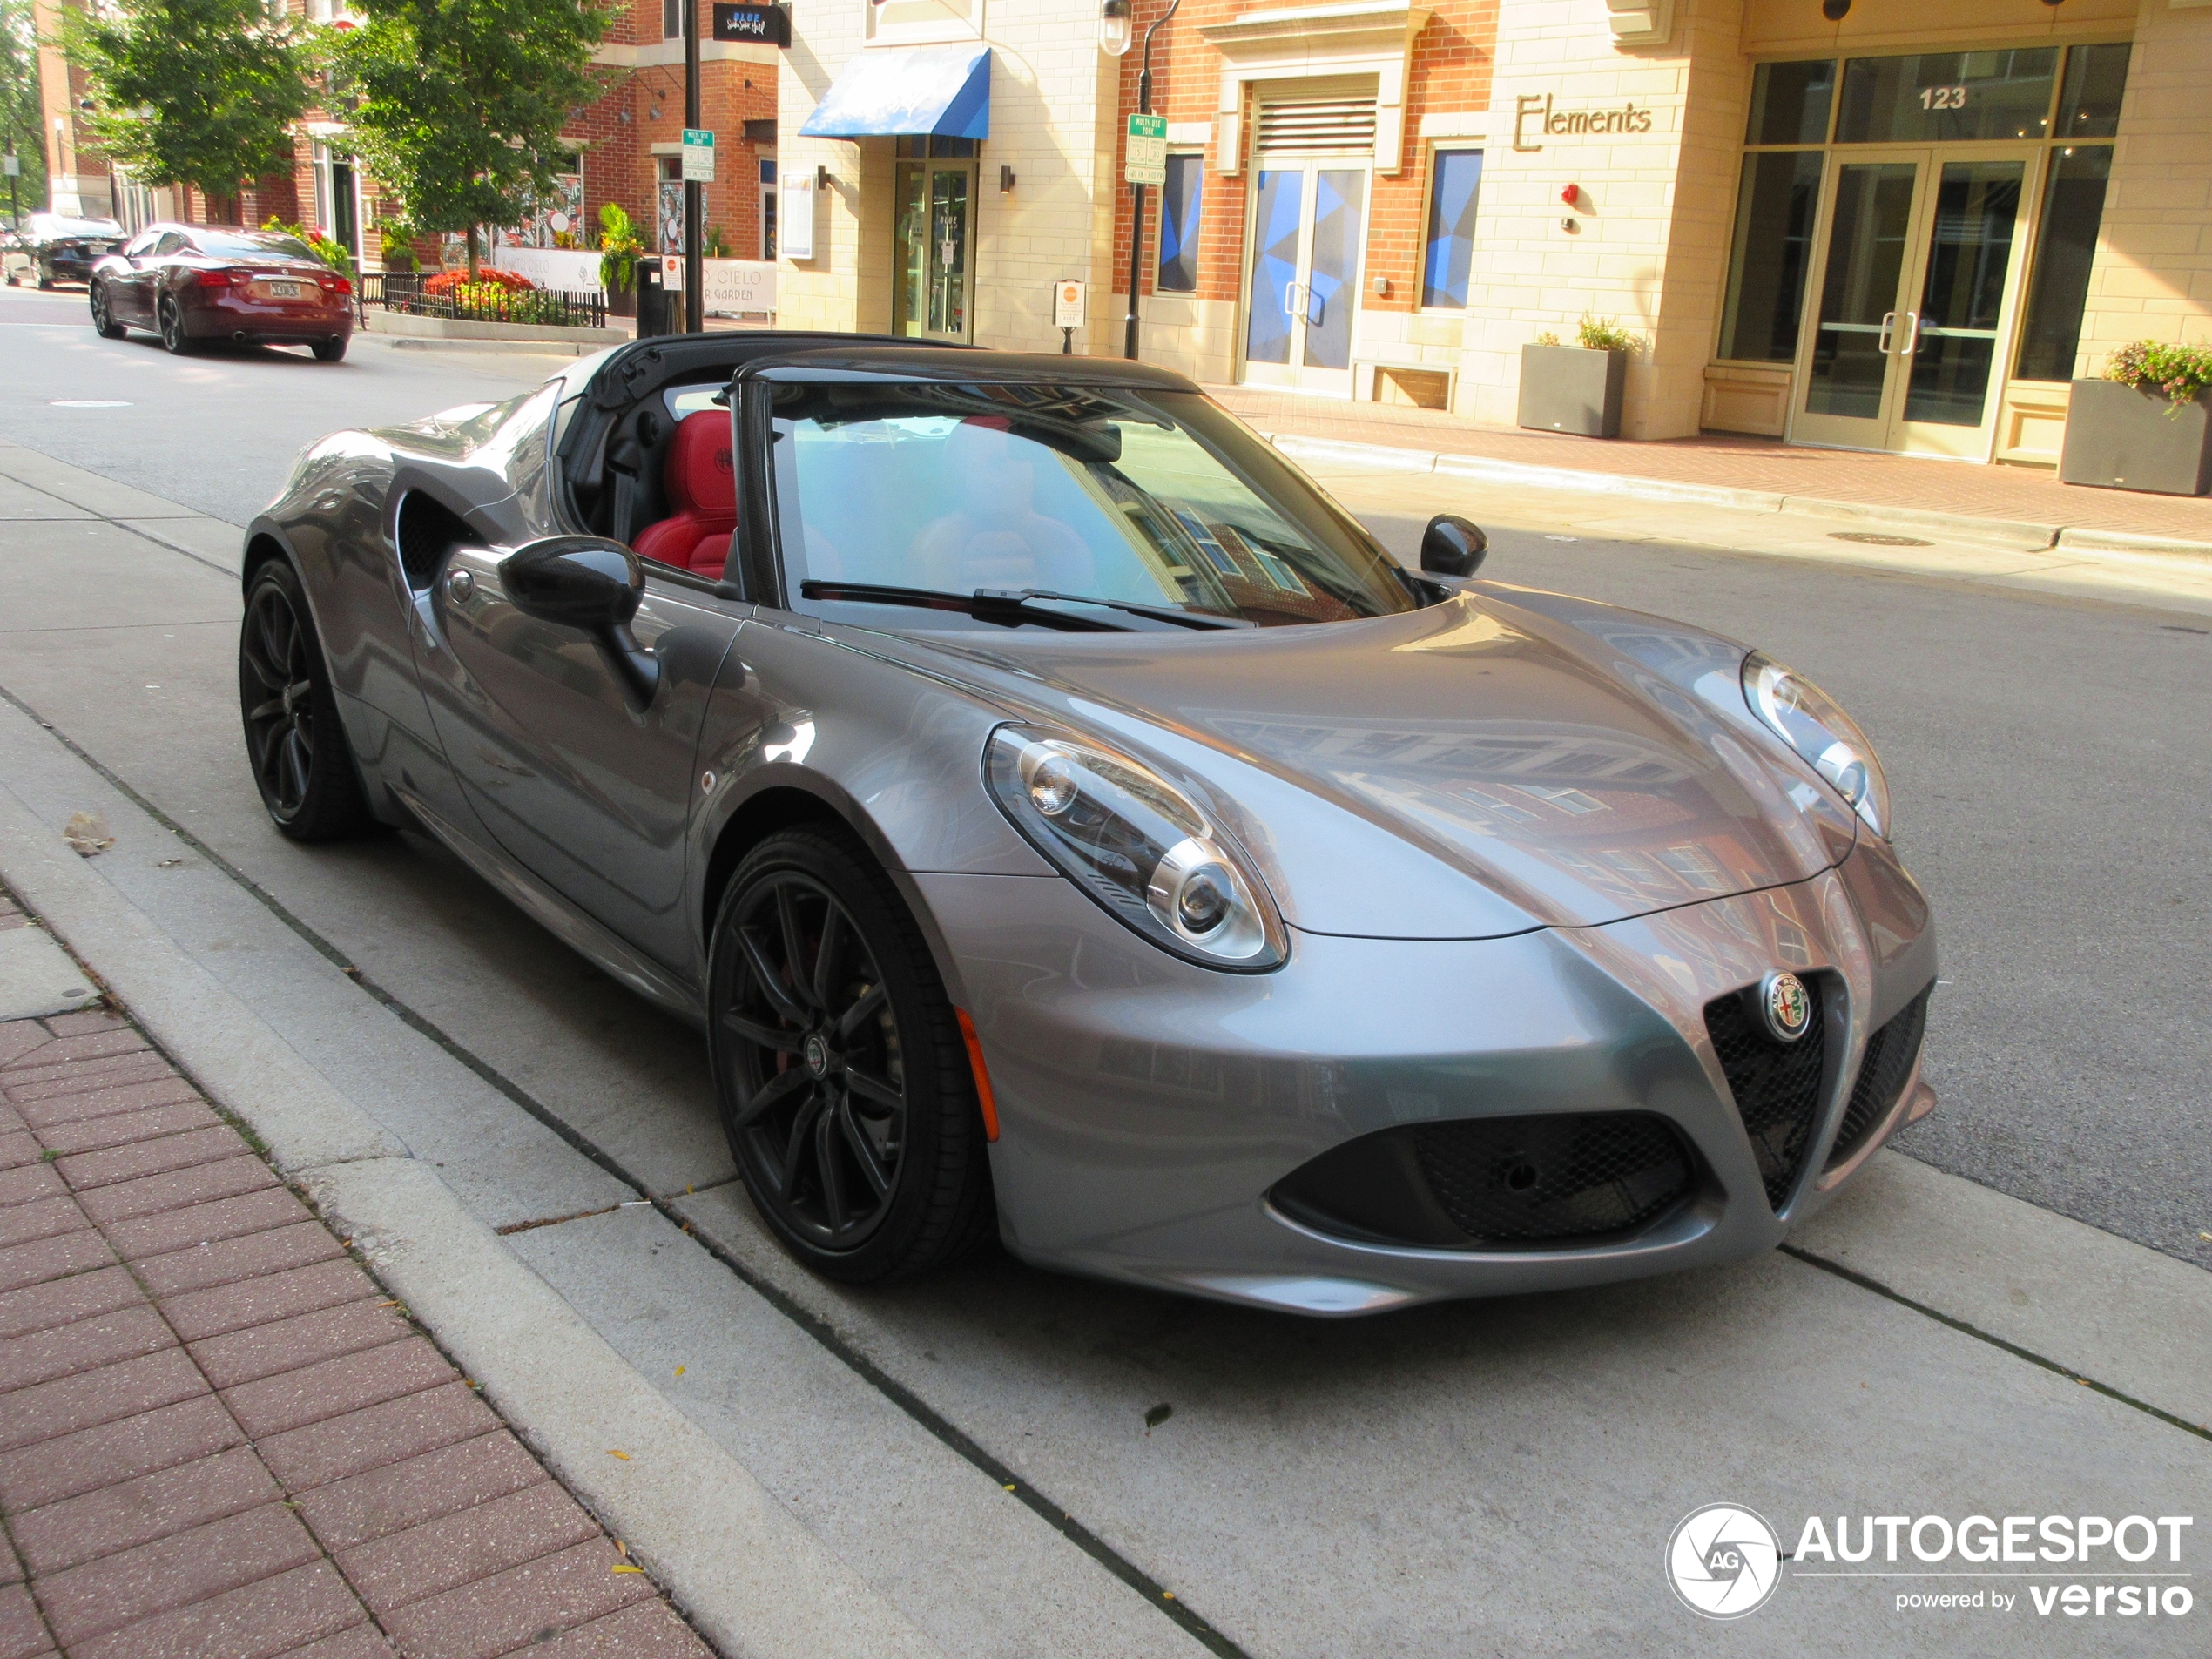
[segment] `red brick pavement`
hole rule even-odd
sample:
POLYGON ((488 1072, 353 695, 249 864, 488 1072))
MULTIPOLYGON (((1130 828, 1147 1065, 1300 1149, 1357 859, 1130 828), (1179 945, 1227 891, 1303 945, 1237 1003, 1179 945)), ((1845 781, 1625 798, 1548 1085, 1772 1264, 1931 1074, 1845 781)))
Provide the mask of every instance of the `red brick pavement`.
POLYGON ((1442 412, 1395 405, 1352 402, 1240 387, 1214 386, 1207 390, 1238 415, 1263 431, 1481 457, 1525 464, 1750 490, 1800 497, 1923 509, 2212 543, 2212 499, 2170 496, 2061 484, 2052 471, 2007 465, 1972 465, 1924 457, 1820 449, 1766 438, 1716 433, 1662 442, 1609 441, 1483 425, 1442 412))
MULTIPOLYGON (((117 1013, 92 1010, 0 1025, 0 1659, 484 1659, 523 1649, 541 1659, 709 1659, 708 1651, 645 1578, 234 1130, 117 1013)), ((0 927, 24 925, 17 906, 0 892, 0 927)))

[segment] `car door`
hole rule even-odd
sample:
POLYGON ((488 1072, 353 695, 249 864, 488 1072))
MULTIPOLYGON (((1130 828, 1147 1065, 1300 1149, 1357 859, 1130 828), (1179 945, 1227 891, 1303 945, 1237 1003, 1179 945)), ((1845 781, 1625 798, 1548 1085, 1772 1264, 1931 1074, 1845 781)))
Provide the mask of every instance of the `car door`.
POLYGON ((647 563, 644 597, 631 626, 639 644, 659 661, 659 681, 650 698, 641 698, 606 644, 580 629, 528 617, 509 599, 500 578, 501 551, 465 546, 450 550, 434 580, 416 643, 422 687, 459 792, 490 840, 542 882, 659 964, 688 980, 694 968, 685 910, 685 836, 693 791, 693 765, 705 702, 747 608, 716 596, 711 584, 686 572, 647 563))
POLYGON ((149 229, 132 238, 119 252, 127 266, 112 270, 102 279, 107 291, 110 315, 118 321, 152 322, 147 295, 150 279, 149 265, 151 253, 161 238, 158 229, 149 229))

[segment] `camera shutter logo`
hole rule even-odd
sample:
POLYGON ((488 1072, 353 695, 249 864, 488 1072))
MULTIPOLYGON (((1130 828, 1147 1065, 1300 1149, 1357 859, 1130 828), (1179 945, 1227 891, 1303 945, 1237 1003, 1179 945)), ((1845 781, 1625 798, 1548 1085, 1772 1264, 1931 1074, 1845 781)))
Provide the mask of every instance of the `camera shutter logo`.
POLYGON ((1780 1544, 1771 1527, 1757 1513, 1730 1504, 1711 1504, 1694 1511, 1678 1524, 1668 1543, 1666 1564, 1669 1581, 1678 1598, 1696 1614, 1719 1621, 1738 1618, 1757 1609, 1771 1596, 1780 1580, 1780 1544))

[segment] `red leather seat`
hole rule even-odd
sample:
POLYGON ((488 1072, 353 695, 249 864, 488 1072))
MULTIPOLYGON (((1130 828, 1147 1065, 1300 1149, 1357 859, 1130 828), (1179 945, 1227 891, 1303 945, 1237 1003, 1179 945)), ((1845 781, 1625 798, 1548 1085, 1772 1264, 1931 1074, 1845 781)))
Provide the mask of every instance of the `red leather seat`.
POLYGON ((717 578, 721 576, 737 522, 732 422, 728 411, 718 408, 694 412, 679 423, 664 469, 664 483, 672 514, 644 529, 632 545, 638 556, 717 578))

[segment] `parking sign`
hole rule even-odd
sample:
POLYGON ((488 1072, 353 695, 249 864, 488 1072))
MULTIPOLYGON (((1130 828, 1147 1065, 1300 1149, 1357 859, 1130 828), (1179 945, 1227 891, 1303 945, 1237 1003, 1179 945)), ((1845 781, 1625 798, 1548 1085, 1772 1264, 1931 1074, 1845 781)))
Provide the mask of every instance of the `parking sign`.
POLYGON ((1130 185, 1163 185, 1167 152, 1167 124, 1164 116, 1138 114, 1128 117, 1124 179, 1130 185))

